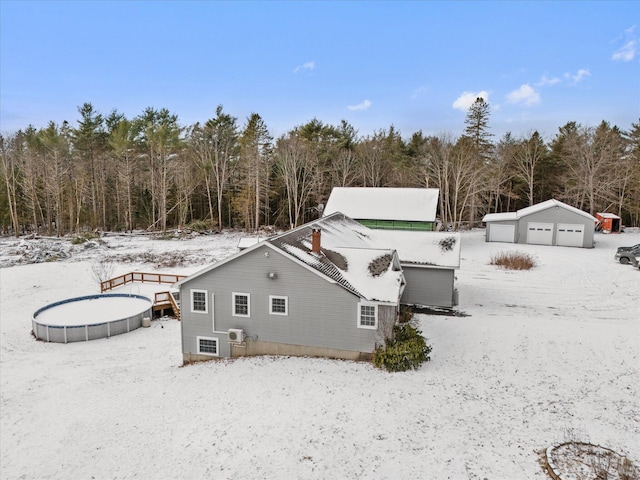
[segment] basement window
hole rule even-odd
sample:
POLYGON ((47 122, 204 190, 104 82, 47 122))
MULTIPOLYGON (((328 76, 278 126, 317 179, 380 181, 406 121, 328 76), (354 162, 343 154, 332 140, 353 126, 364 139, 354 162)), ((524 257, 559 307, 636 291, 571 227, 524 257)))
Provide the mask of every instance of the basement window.
POLYGON ((217 356, 219 355, 218 342, 218 338, 208 337, 203 337, 197 336, 197 353, 204 355, 217 356))

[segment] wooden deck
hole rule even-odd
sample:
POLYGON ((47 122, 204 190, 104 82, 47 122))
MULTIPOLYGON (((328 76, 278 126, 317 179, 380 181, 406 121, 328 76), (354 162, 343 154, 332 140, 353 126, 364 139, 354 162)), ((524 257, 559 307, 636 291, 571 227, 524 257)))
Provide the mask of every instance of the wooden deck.
MULTIPOLYGON (((130 272, 108 280, 103 281, 100 285, 102 293, 121 287, 130 283, 143 283, 164 284, 171 285, 187 277, 183 275, 157 273, 135 272, 130 272)), ((180 319, 180 308, 178 303, 170 291, 154 292, 154 296, 153 311, 163 311, 170 308, 179 321, 180 319)))

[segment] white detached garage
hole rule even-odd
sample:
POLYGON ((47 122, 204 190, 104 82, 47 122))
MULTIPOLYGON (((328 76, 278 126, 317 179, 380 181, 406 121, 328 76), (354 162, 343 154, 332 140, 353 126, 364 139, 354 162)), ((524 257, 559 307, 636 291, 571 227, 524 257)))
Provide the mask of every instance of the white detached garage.
POLYGON ((554 199, 553 199, 513 212, 488 214, 482 219, 486 224, 486 242, 499 242, 593 248, 595 226, 597 219, 591 215, 581 210, 554 199))

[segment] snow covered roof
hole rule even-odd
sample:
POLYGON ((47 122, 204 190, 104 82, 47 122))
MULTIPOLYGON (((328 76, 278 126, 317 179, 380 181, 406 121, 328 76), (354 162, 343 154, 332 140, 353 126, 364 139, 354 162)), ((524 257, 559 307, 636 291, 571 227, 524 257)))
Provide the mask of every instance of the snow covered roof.
POLYGON ((271 238, 266 242, 285 252, 299 261, 328 277, 351 292, 365 299, 396 303, 400 299, 405 281, 397 254, 392 248, 374 248, 367 239, 366 232, 367 228, 339 213, 307 224, 271 238), (313 229, 320 229, 321 245, 319 254, 311 251, 313 229))
POLYGON ((518 220, 517 212, 506 212, 502 213, 498 213, 486 214, 481 221, 486 222, 503 221, 514 220, 518 220))
POLYGON ((560 207, 568 210, 587 218, 591 220, 596 221, 595 217, 579 209, 554 199, 551 199, 544 202, 539 203, 535 205, 518 210, 518 218, 519 218, 551 208, 560 207))
POLYGON ((602 218, 621 219, 619 216, 611 213, 602 213, 598 212, 600 213, 595 214, 602 218))
POLYGON ((386 245, 396 249, 402 266, 408 264, 452 268, 460 268, 460 248, 461 242, 459 233, 408 231, 374 230, 372 234, 374 242, 381 246, 386 245))
POLYGON ((237 247, 240 250, 242 250, 250 247, 254 245, 262 240, 258 237, 243 237, 239 239, 237 247))
POLYGON ((579 209, 564 203, 555 199, 551 199, 522 209, 521 209, 516 212, 509 212, 493 214, 488 214, 483 217, 483 222, 501 221, 510 220, 516 220, 529 215, 555 207, 563 208, 591 220, 595 222, 597 219, 591 215, 579 209))
POLYGON ((438 204, 439 190, 431 188, 387 188, 365 187, 334 187, 330 195, 324 210, 324 215, 328 216, 336 212, 340 212, 352 218, 357 219, 435 222, 436 214, 438 204))

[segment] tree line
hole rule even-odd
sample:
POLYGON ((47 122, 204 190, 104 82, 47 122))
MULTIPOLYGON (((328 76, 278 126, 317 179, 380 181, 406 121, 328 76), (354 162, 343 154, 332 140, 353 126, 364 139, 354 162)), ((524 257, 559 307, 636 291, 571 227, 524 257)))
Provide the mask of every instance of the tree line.
POLYGON ((509 133, 496 140, 490 132, 490 106, 479 97, 466 113, 464 134, 457 136, 447 133, 430 136, 419 131, 404 139, 393 125, 363 137, 344 119, 339 125, 326 124, 315 118, 274 139, 260 114, 252 113, 242 124, 220 106, 208 121, 182 127, 177 116, 166 109, 148 108, 131 120, 115 110, 104 116, 89 103, 80 106, 77 125, 49 123, 46 128, 29 127, 0 137, 0 233, 18 235, 29 233, 59 236, 91 230, 128 231, 143 229, 159 231, 181 227, 204 229, 240 228, 253 232, 265 226, 289 228, 317 218, 333 187, 427 187, 440 189, 439 217, 442 223, 456 229, 477 225, 485 213, 513 211, 553 197, 590 213, 607 212, 619 214, 626 225, 640 226, 640 120, 625 131, 604 121, 595 128, 570 121, 547 142, 537 131, 516 137, 509 133))

